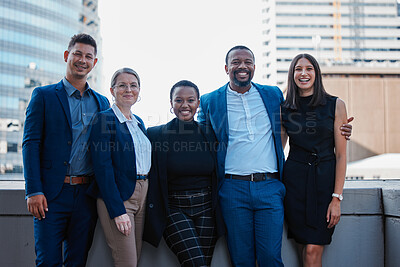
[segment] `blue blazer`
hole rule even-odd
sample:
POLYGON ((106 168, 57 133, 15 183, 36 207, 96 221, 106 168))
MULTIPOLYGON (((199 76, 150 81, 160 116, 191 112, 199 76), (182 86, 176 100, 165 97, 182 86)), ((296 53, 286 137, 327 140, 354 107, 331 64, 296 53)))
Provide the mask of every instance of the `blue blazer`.
MULTIPOLYGON (((72 139, 71 116, 67 95, 61 80, 59 83, 36 88, 33 92, 30 102, 27 108, 22 147, 25 180, 26 184, 26 195, 39 192, 44 193, 48 201, 54 199, 59 193, 63 186, 72 147, 72 139)), ((92 90, 98 105, 99 111, 109 108, 109 101, 103 96, 92 90)))
MULTIPOLYGON (((149 139, 151 140, 153 153, 152 154, 152 165, 149 176, 149 188, 147 197, 145 227, 143 239, 156 247, 158 246, 161 239, 167 223, 168 207, 167 159, 169 146, 168 144, 169 140, 168 134, 175 129, 174 125, 178 119, 176 118, 166 124, 149 128, 148 133, 149 139)), ((217 186, 218 188, 217 170, 212 177, 212 205, 216 222, 218 236, 223 235, 225 231, 225 227, 223 221, 218 202, 218 197, 217 186)), ((199 124, 200 130, 205 139, 210 145, 210 151, 215 151, 216 138, 211 128, 207 128, 207 126, 199 124)), ((213 152, 213 157, 216 163, 216 156, 213 152)))
MULTIPOLYGON (((90 150, 92 158, 95 175, 95 180, 88 190, 88 194, 94 197, 99 197, 103 199, 111 219, 126 213, 125 205, 122 203, 131 197, 135 189, 137 172, 136 171, 136 161, 134 144, 126 122, 120 124, 120 122, 111 108, 103 112, 99 112, 93 124, 90 139, 90 150)), ((139 117, 134 115, 139 122, 139 127, 147 136, 143 121, 139 117)))
MULTIPOLYGON (((200 110, 198 116, 198 121, 212 126, 219 144, 217 156, 219 167, 219 177, 224 177, 225 171, 225 160, 229 137, 229 132, 227 106, 227 91, 229 84, 229 83, 216 90, 201 97, 200 104, 200 110)), ((282 147, 281 136, 280 105, 283 101, 283 95, 280 89, 275 86, 268 86, 252 83, 253 86, 258 90, 266 108, 271 124, 274 143, 280 178, 282 181, 282 175, 284 160, 284 155, 282 147)), ((224 179, 220 179, 219 186, 221 186, 224 179)))

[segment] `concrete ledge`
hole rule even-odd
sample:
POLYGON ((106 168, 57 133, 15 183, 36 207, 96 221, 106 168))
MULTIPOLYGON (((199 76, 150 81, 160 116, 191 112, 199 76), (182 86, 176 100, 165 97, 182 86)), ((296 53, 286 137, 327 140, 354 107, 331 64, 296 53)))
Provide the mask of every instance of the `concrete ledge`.
POLYGON ((383 200, 383 205, 385 209, 385 215, 390 216, 400 217, 400 190, 396 189, 384 189, 382 190, 383 200))
POLYGON ((385 266, 390 267, 398 267, 400 264, 400 252, 399 254, 400 248, 400 218, 398 217, 388 217, 387 219, 386 217, 385 228, 386 232, 385 237, 385 266))
POLYGON ((1 206, 0 212, 0 216, 7 215, 15 215, 20 216, 25 215, 30 216, 30 213, 28 212, 26 203, 25 198, 25 192, 24 190, 12 189, 4 189, 4 190, 0 188, 0 208, 1 206))
MULTIPOLYGON (((347 266, 378 266, 397 267, 400 261, 400 254, 398 249, 400 245, 400 180, 390 181, 346 181, 345 186, 341 221, 335 231, 331 245, 326 247, 323 257, 323 265, 328 267, 347 266)), ((24 198, 23 182, 4 183, 0 182, 0 266, 33 266, 35 261, 32 216, 26 211, 26 202, 24 198)), ((160 266, 167 267, 180 265, 163 240, 157 249, 145 242, 139 266, 160 266)), ((90 252, 87 266, 92 267, 112 266, 111 256, 100 225, 98 223, 92 248, 90 252)), ((282 255, 285 266, 296 267, 300 266, 297 255, 295 243, 286 238, 286 229, 284 229, 282 255)), ((223 237, 218 240, 213 259, 212 266, 225 267, 231 266, 225 240, 223 237)))
POLYGON ((344 200, 341 205, 341 209, 342 215, 380 215, 383 213, 382 200, 381 202, 382 193, 380 188, 350 188, 344 190, 343 194, 344 200))

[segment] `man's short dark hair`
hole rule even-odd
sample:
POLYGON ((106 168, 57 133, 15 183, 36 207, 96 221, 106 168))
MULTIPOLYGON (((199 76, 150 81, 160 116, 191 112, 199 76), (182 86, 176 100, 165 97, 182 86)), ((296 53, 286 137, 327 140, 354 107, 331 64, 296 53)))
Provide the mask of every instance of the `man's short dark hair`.
POLYGON ((228 58, 230 53, 235 50, 247 50, 251 53, 253 57, 253 61, 255 61, 255 57, 253 52, 247 47, 242 45, 238 45, 234 47, 229 50, 226 55, 225 62, 227 66, 228 64, 228 58))
POLYGON ((87 34, 83 33, 80 33, 73 36, 72 37, 69 43, 68 48, 68 50, 69 52, 76 43, 81 43, 90 45, 94 47, 94 52, 96 57, 97 53, 97 45, 95 40, 94 39, 94 38, 87 34))

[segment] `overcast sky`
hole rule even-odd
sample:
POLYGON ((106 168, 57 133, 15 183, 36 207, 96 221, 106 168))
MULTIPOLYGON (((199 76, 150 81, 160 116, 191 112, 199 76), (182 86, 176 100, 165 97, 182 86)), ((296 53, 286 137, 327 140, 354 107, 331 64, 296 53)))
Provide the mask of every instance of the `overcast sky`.
MULTIPOLYGON (((124 67, 130 67, 137 71, 141 79, 141 101, 133 106, 133 112, 143 118, 148 127, 166 122, 174 116, 169 113, 169 91, 173 84, 182 79, 190 80, 199 86, 201 94, 209 92, 218 88, 227 82, 228 78, 224 70, 224 63, 226 52, 232 47, 239 44, 248 46, 255 53, 257 66, 257 59, 261 59, 262 29, 261 24, 262 18, 261 14, 262 0, 245 1, 241 0, 155 0, 151 1, 141 0, 99 0, 99 11, 102 42, 103 93, 110 97, 109 91, 111 75, 118 69, 124 67)), ((261 74, 257 72, 257 68, 261 71, 261 65, 256 68, 255 81, 260 80, 261 74)))

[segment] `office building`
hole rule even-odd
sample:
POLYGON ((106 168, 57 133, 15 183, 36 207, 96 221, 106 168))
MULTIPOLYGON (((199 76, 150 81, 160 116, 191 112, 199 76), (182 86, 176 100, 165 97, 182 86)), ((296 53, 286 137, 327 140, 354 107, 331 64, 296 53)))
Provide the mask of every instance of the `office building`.
MULTIPOLYGON (((32 90, 38 86, 59 82, 65 74, 66 67, 63 58, 63 53, 67 48, 71 36, 80 32, 84 32, 93 36, 101 47, 101 42, 99 34, 99 19, 97 13, 97 1, 81 0, 0 0, 0 179, 11 179, 15 176, 21 179, 23 171, 21 149, 23 126, 26 107, 29 102, 32 90)), ((100 84, 100 69, 97 65, 91 75, 90 83, 92 87, 100 84)))
POLYGON ((398 0, 284 0, 263 0, 264 49, 262 69, 264 82, 268 84, 276 84, 284 90, 287 80, 287 72, 292 58, 300 53, 309 53, 315 56, 322 66, 387 67, 396 68, 400 67, 400 5, 398 0))

